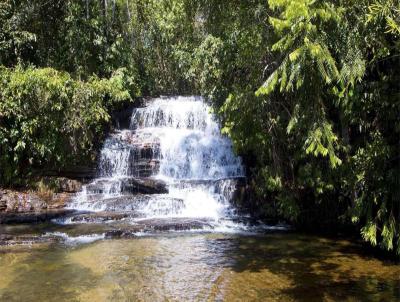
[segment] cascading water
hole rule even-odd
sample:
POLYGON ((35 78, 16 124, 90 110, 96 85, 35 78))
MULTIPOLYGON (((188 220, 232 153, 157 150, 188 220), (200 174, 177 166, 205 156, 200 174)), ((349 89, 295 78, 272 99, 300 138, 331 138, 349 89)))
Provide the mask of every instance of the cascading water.
POLYGON ((216 225, 229 219, 233 213, 229 202, 235 191, 237 180, 245 175, 240 158, 234 155, 230 140, 220 134, 219 124, 210 112, 210 108, 201 97, 169 97, 150 100, 146 107, 134 109, 131 117, 129 129, 118 130, 107 138, 102 149, 99 164, 99 177, 85 187, 69 207, 83 211, 100 212, 119 212, 128 213, 128 219, 134 223, 144 219, 163 219, 186 218, 206 219, 216 225))

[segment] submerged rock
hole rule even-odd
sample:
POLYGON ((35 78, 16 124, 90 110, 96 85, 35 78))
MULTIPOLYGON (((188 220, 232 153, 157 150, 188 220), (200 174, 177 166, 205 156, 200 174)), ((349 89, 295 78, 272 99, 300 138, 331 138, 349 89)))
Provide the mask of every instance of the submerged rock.
POLYGON ((4 234, 0 234, 0 246, 9 245, 18 245, 27 244, 42 243, 59 242, 60 238, 56 236, 52 236, 30 235, 18 235, 4 234))
POLYGON ((143 231, 178 231, 198 229, 209 228, 213 228, 209 220, 205 219, 181 218, 166 218, 164 219, 151 219, 141 220, 138 224, 144 226, 143 231))
POLYGON ((89 223, 99 223, 107 221, 116 221, 121 220, 129 216, 127 213, 104 212, 103 212, 97 212, 93 213, 90 213, 80 214, 72 217, 71 220, 72 222, 89 223))
POLYGON ((210 229, 214 228, 211 221, 207 219, 185 218, 165 218, 161 219, 157 218, 151 219, 146 219, 138 221, 133 225, 127 226, 113 230, 108 230, 105 234, 105 238, 127 238, 134 237, 138 235, 138 233, 143 234, 147 233, 152 234, 156 232, 181 231, 193 230, 210 229))
POLYGON ((144 214, 153 216, 166 215, 170 213, 176 213, 185 206, 182 199, 174 198, 164 195, 159 194, 151 195, 138 194, 136 195, 125 195, 94 201, 91 204, 93 209, 100 209, 107 212, 128 212, 132 216, 140 216, 144 214))

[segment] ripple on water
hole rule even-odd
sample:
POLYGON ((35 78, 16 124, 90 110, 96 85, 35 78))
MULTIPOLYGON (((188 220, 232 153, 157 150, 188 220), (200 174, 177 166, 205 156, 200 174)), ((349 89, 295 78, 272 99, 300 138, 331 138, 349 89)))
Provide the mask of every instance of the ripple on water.
POLYGON ((22 247, 0 248, 0 301, 226 301, 395 301, 400 299, 400 266, 363 255, 360 247, 347 241, 292 234, 272 234, 255 236, 215 234, 181 234, 146 237, 133 239, 103 240, 81 245, 68 246, 61 244, 43 245, 32 248, 22 247))

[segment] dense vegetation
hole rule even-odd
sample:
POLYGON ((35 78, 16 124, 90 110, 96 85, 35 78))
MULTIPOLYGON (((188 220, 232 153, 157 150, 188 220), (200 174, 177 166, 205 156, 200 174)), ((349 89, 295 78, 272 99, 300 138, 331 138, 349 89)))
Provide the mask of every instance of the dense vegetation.
POLYGON ((124 87, 124 76, 121 70, 117 70, 115 74, 109 79, 91 78, 86 82, 71 79, 70 74, 63 72, 59 72, 51 68, 43 68, 39 69, 29 68, 23 69, 19 66, 14 69, 0 68, 0 75, 0 111, 1 115, 0 140, 2 141, 0 163, 2 168, 1 175, 3 183, 16 185, 22 176, 29 176, 33 168, 49 168, 76 163, 79 158, 89 160, 94 146, 94 137, 105 132, 105 126, 110 118, 109 111, 120 102, 130 100, 129 92, 124 87))
POLYGON ((224 125, 223 131, 232 138, 237 151, 245 160, 253 194, 245 206, 267 217, 283 218, 300 226, 320 228, 351 224, 360 230, 363 239, 386 250, 400 252, 400 18, 400 4, 398 0, 339 0, 326 1, 304 0, 235 1, 219 0, 103 0, 89 1, 7 0, 0 3, 0 120, 0 182, 11 184, 34 168, 76 163, 86 159, 100 141, 113 109, 139 95, 156 95, 162 93, 193 93, 207 95, 224 125))

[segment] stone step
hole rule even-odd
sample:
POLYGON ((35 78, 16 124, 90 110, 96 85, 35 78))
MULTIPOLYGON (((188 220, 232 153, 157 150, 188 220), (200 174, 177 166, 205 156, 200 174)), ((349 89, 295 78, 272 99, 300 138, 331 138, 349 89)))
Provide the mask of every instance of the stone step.
POLYGON ((171 213, 175 213, 184 207, 184 203, 182 199, 167 197, 169 196, 157 195, 145 195, 140 194, 132 196, 122 196, 111 198, 105 199, 98 202, 105 211, 126 212, 134 212, 145 213, 148 215, 167 215, 171 213))
POLYGON ((111 221, 119 221, 124 219, 128 217, 133 217, 126 213, 106 212, 95 212, 93 213, 86 213, 75 215, 74 216, 70 218, 70 221, 74 223, 101 223, 111 221))
POLYGON ((123 195, 106 198, 100 195, 94 195, 85 202, 79 201, 82 208, 90 209, 93 211, 103 211, 110 212, 127 213, 131 216, 141 216, 145 214, 149 216, 162 216, 179 213, 184 206, 184 203, 182 199, 174 198, 159 194, 138 194, 134 195, 123 195), (98 200, 93 196, 98 196, 98 200))
POLYGON ((161 194, 168 193, 168 190, 165 181, 149 178, 134 178, 128 177, 126 178, 105 178, 99 179, 91 183, 86 186, 86 190, 87 194, 108 194, 112 193, 131 194, 161 194))
POLYGON ((126 238, 135 237, 139 234, 143 234, 147 233, 152 234, 160 232, 179 231, 198 230, 205 229, 209 230, 214 228, 213 222, 208 219, 194 218, 184 218, 160 218, 148 219, 136 220, 134 224, 126 225, 114 225, 114 229, 109 229, 105 231, 105 238, 126 238))

